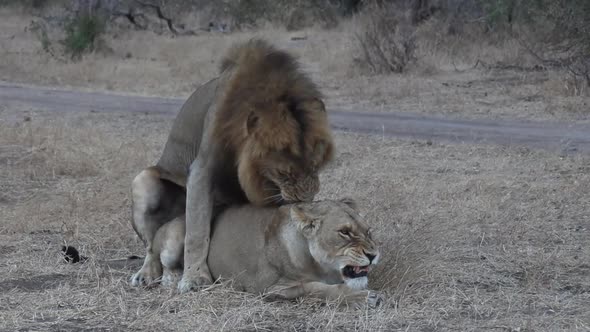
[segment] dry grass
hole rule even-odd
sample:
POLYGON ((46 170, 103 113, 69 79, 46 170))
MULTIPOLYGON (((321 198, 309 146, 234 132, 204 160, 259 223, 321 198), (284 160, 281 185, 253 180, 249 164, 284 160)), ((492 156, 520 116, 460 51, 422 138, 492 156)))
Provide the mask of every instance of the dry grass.
MULTIPOLYGON (((271 26, 259 31, 226 34, 204 33, 200 35, 173 38, 144 31, 110 30, 105 38, 110 50, 103 50, 84 56, 80 62, 64 62, 44 52, 40 40, 30 27, 31 16, 0 7, 0 80, 72 87, 79 89, 108 90, 149 95, 186 96, 200 84, 216 74, 217 60, 232 43, 256 36, 267 38, 280 47, 286 48, 300 56, 305 68, 325 91, 329 108, 360 111, 392 111, 477 117, 576 120, 588 120, 590 100, 586 91, 576 90, 563 72, 551 71, 534 72, 491 68, 495 63, 516 64, 526 67, 534 64, 530 56, 512 39, 494 41, 485 36, 453 37, 441 32, 446 29, 434 21, 423 25, 417 32, 417 65, 411 66, 403 75, 368 76, 358 67, 361 56, 355 37, 359 22, 353 20, 342 23, 336 30, 313 28, 293 33, 271 26), (306 40, 291 40, 292 36, 306 37, 306 40)), ((49 30, 52 40, 62 39, 55 30, 49 30)))
POLYGON ((590 161, 587 156, 560 157, 554 153, 518 148, 430 144, 340 133, 336 135, 337 159, 323 175, 321 198, 351 196, 359 201, 364 216, 375 227, 384 258, 371 278, 371 287, 387 292, 388 300, 384 307, 375 311, 342 311, 307 300, 294 303, 268 303, 255 296, 232 291, 227 285, 204 292, 180 296, 164 289, 133 289, 126 282, 140 262, 112 261, 133 254, 143 254, 143 248, 130 226, 129 184, 136 172, 153 162, 161 150, 172 119, 153 115, 86 114, 54 116, 32 110, 0 110, 0 331, 71 331, 88 330, 99 331, 324 330, 387 331, 398 330, 525 331, 590 330, 590 202, 586 191, 590 184, 590 161), (83 264, 67 265, 60 259, 59 248, 64 242, 78 247, 90 260, 83 264))

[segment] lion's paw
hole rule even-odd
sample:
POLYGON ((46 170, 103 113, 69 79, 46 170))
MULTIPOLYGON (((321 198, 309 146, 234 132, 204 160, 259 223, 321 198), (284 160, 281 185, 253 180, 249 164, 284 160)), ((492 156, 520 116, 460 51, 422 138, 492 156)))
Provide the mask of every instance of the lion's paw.
POLYGON ((200 290, 209 286, 213 283, 210 277, 200 276, 193 277, 189 277, 184 275, 178 284, 178 291, 181 293, 186 293, 192 291, 196 291, 200 290))

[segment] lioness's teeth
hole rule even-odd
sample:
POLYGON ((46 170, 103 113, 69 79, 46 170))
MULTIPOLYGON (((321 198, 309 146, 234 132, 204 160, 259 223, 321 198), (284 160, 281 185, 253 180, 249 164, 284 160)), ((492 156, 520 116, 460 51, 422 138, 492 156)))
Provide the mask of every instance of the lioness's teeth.
POLYGON ((360 271, 360 269, 357 265, 356 267, 355 265, 354 270, 355 273, 359 273, 360 271))

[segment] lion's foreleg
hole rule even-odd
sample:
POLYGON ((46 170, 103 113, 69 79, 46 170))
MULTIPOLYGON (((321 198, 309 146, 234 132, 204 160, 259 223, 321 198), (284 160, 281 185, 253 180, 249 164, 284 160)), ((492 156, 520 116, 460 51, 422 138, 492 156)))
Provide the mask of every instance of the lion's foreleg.
POLYGON ((183 276, 178 285, 178 290, 182 293, 213 283, 207 263, 207 258, 209 250, 211 225, 213 214, 214 200, 212 174, 215 161, 215 142, 211 137, 211 130, 214 113, 210 111, 207 114, 203 128, 202 138, 197 156, 190 167, 187 183, 186 216, 186 229, 184 255, 184 267, 183 276))
POLYGON ((207 258, 209 250, 211 222, 213 210, 213 197, 211 179, 211 170, 207 162, 198 159, 192 164, 187 184, 186 232, 185 238, 184 259, 184 269, 183 276, 178 285, 179 292, 186 292, 212 283, 210 272, 207 263, 207 258))

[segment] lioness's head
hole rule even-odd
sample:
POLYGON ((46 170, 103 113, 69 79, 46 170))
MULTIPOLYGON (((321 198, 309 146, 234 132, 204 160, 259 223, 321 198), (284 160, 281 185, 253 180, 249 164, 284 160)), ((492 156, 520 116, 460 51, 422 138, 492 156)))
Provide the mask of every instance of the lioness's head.
POLYGON ((368 282, 367 275, 379 259, 379 251, 371 236, 369 227, 358 214, 355 203, 349 199, 345 199, 338 201, 329 200, 318 202, 293 204, 290 209, 291 222, 295 224, 303 235, 308 241, 310 252, 316 262, 322 267, 331 269, 338 272, 346 284, 353 288, 365 288, 368 282))

